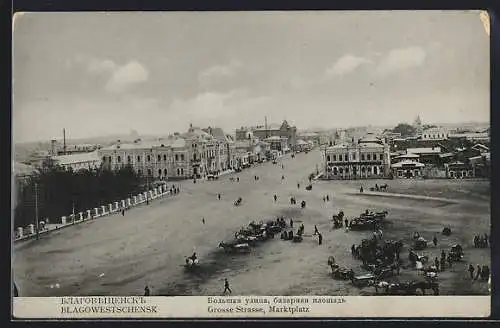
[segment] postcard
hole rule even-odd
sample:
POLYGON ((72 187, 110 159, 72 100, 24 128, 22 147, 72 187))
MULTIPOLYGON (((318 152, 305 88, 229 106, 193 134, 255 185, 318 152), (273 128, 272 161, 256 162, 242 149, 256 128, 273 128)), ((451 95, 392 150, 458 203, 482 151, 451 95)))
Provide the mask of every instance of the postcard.
POLYGON ((14 320, 125 318, 199 318, 313 318, 488 317, 490 313, 491 275, 490 226, 490 44, 488 14, 480 11, 253 11, 245 12, 16 12, 13 22, 12 304, 14 320))

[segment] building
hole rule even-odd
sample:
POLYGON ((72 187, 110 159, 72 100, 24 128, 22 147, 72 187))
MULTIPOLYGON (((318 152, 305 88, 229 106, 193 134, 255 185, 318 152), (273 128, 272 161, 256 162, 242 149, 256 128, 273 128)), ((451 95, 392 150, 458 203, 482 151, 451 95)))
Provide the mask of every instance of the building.
POLYGON ((440 163, 440 159, 439 155, 441 154, 441 148, 439 147, 425 147, 423 148, 409 148, 406 150, 408 155, 409 154, 414 154, 419 155, 419 162, 425 164, 430 164, 437 165, 440 163))
POLYGON ((484 142, 489 143, 490 139, 490 136, 488 132, 464 132, 462 133, 450 133, 449 136, 450 139, 463 139, 476 142, 484 142))
POLYGON ((473 169, 471 165, 460 161, 456 161, 445 165, 446 173, 446 177, 448 178, 455 179, 472 178, 474 177, 474 173, 473 169))
POLYGON ((265 142, 269 144, 270 150, 273 151, 278 152, 279 156, 280 156, 289 151, 289 146, 287 137, 273 136, 268 138, 264 139, 265 142))
POLYGON ((310 143, 305 141, 301 139, 298 139, 294 150, 298 152, 301 152, 308 151, 311 149, 311 145, 310 143))
POLYGON ((297 129, 295 126, 291 126, 285 119, 281 125, 277 124, 272 124, 265 126, 261 126, 257 127, 252 130, 253 136, 261 140, 265 140, 270 137, 284 137, 287 141, 287 146, 288 150, 294 149, 297 139, 297 129))
POLYGON ((425 165, 419 162, 420 155, 409 153, 392 158, 393 164, 391 164, 392 172, 393 177, 400 178, 416 178, 422 176, 422 171, 425 165))
POLYGON ((423 128, 421 119, 419 115, 418 114, 414 121, 412 126, 415 130, 416 137, 422 135, 423 131, 423 128))
POLYGON ((54 165, 59 166, 67 170, 77 171, 81 170, 85 170, 100 169, 102 161, 97 151, 86 153, 77 153, 66 155, 51 156, 54 165))
POLYGON ((448 139, 449 133, 448 129, 440 127, 432 127, 434 128, 429 128, 422 131, 421 135, 421 139, 424 140, 444 140, 448 139))
POLYGON ((378 178, 388 177, 390 173, 390 154, 388 145, 378 138, 372 136, 368 136, 359 140, 358 143, 350 142, 339 144, 324 148, 325 173, 325 178, 330 179, 355 179, 378 178))
POLYGON ((228 137, 220 128, 213 128, 201 129, 190 125, 188 131, 182 134, 176 133, 170 137, 147 141, 137 140, 131 144, 124 144, 118 143, 109 147, 101 148, 99 154, 106 168, 115 169, 125 166, 130 165, 138 174, 156 179, 183 179, 196 177, 200 178, 210 174, 218 174, 233 167, 236 161, 231 151, 235 152, 232 138, 228 137))

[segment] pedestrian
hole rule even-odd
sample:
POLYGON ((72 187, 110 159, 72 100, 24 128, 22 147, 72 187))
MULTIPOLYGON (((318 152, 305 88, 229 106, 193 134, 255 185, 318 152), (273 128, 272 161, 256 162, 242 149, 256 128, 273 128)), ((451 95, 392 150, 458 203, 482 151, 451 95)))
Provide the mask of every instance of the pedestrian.
POLYGON ((293 222, 294 224, 292 217, 290 220, 290 227, 293 228, 293 222))
POLYGON ((433 242, 434 246, 437 246, 438 240, 437 241, 437 237, 438 236, 434 235, 433 242))
POLYGON ((351 247, 351 254, 354 259, 355 256, 355 250, 356 246, 353 244, 351 247))
POLYGON ((125 213, 125 209, 122 209, 122 215, 123 217, 125 213))
POLYGON ((318 237, 318 241, 319 245, 322 245, 322 242, 323 238, 321 233, 319 233, 318 237))
POLYGON ((360 193, 363 193, 363 187, 361 185, 360 189, 360 193))
POLYGON ((450 253, 449 253, 447 257, 447 260, 449 268, 452 268, 453 260, 450 253))
POLYGON ((437 270, 438 271, 440 271, 440 261, 439 263, 438 257, 435 257, 434 263, 437 270))
POLYGON ((221 195, 222 194, 218 193, 218 200, 221 200, 221 195))
POLYGON ((468 272, 469 270, 471 281, 474 277, 474 272, 475 270, 472 264, 469 264, 468 272))
POLYGON ((399 277, 400 273, 400 265, 399 260, 396 265, 397 274, 399 277))
POLYGON ((488 234, 484 234, 484 239, 485 247, 488 247, 489 241, 489 239, 488 234))
POLYGON ((282 169, 284 169, 284 165, 282 163, 282 169))
POLYGON ((481 266, 479 265, 477 265, 476 275, 474 280, 478 280, 479 276, 480 278, 481 272, 481 266))
POLYGON ((205 220, 203 216, 202 221, 202 223, 205 224, 205 220))
POLYGON ((446 264, 446 257, 441 257, 440 263, 441 267, 441 270, 444 271, 446 264))
POLYGON ((150 290, 148 286, 146 285, 144 289, 144 296, 150 296, 150 290))
POLYGON ((314 226, 315 232, 314 230, 314 235, 319 234, 319 231, 316 225, 314 226))
POLYGON ((326 199, 328 203, 329 200, 329 195, 326 195, 326 199))
POLYGON ((285 178, 283 174, 281 179, 284 180, 285 178))
POLYGON ((239 182, 239 177, 237 177, 237 182, 239 182))
POLYGON ((300 183, 297 183, 297 188, 300 189, 300 183))
POLYGON ((346 229, 349 225, 349 222, 347 218, 344 220, 345 225, 346 229))
POLYGON ((324 203, 326 200, 325 196, 322 196, 324 197, 322 198, 324 203))
POLYGON ((224 289, 223 293, 224 295, 227 291, 231 294, 232 292, 230 288, 229 283, 226 277, 224 280, 224 289))
POLYGON ((277 196, 275 193, 273 197, 274 198, 274 202, 278 201, 277 200, 277 196))

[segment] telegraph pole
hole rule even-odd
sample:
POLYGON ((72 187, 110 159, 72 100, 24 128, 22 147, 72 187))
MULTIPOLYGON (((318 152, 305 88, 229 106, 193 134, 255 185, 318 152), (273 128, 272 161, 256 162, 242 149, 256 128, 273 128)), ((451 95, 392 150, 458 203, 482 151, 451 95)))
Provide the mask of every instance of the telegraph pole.
POLYGON ((38 184, 39 183, 35 182, 35 215, 36 233, 36 239, 39 239, 39 225, 38 208, 38 184))
POLYGON ((149 173, 148 171, 147 178, 147 185, 146 198, 146 202, 148 206, 149 204, 149 173))

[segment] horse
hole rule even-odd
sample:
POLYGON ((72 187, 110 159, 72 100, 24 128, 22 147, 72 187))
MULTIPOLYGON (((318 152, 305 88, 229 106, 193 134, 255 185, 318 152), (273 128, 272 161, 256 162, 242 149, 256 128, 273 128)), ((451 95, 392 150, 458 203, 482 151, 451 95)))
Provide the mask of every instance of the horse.
POLYGON ((188 268, 192 268, 198 266, 199 262, 197 258, 193 259, 192 257, 186 257, 185 262, 186 262, 185 267, 188 268))
POLYGON ((222 242, 219 244, 219 248, 223 248, 226 253, 233 252, 238 252, 245 253, 250 252, 250 247, 248 243, 238 243, 230 244, 222 242))
POLYGON ((303 201, 301 203, 301 208, 305 208, 306 207, 306 203, 307 202, 303 201))
POLYGON ((242 199, 240 196, 234 203, 234 206, 238 206, 241 205, 242 199))
POLYGON ((386 184, 382 185, 380 185, 379 188, 380 191, 387 191, 388 187, 388 185, 386 184))

